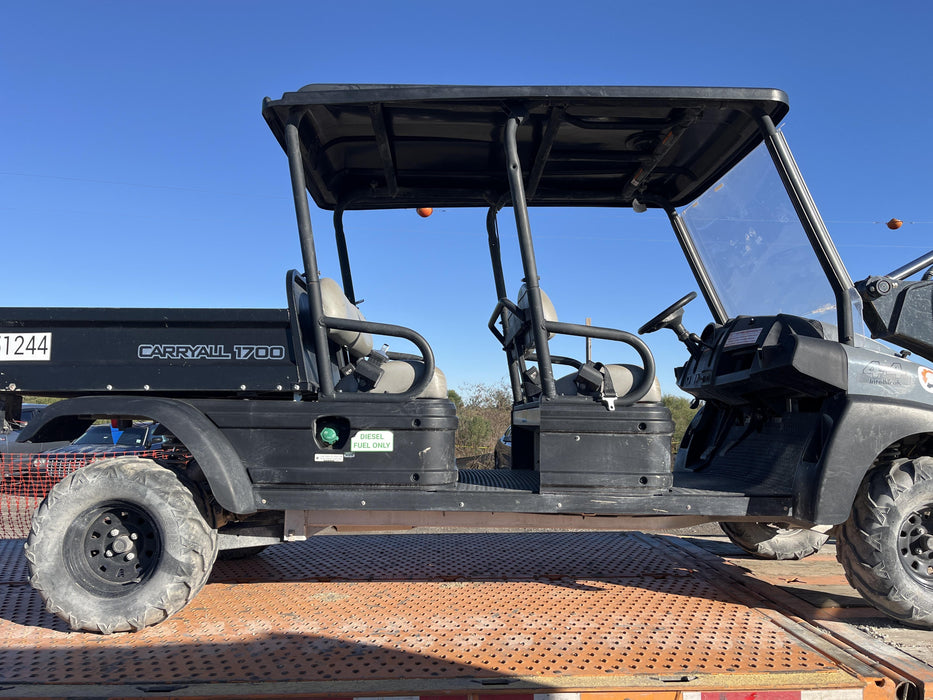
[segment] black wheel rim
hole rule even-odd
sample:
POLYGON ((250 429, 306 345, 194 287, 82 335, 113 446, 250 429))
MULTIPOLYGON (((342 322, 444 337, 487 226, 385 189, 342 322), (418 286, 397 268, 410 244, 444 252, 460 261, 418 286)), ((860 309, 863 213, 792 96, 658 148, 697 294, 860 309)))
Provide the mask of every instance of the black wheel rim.
POLYGON ((898 534, 898 550, 900 559, 908 574, 919 583, 929 588, 933 588, 933 504, 909 514, 902 522, 898 534))
POLYGON ((66 567, 74 579, 88 591, 107 597, 114 597, 130 594, 135 587, 149 579, 158 566, 164 552, 157 522, 145 510, 132 504, 114 503, 89 509, 73 522, 63 543, 63 550, 66 567))

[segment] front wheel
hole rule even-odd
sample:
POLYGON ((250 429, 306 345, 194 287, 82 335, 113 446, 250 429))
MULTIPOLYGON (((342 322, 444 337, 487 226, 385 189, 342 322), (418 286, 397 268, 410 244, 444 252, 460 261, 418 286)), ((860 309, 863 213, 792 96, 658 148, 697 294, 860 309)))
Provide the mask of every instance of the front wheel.
POLYGON ((900 459, 872 470, 864 479, 857 494, 849 519, 837 529, 837 557, 844 569, 849 583, 867 600, 887 615, 911 626, 933 629, 933 458, 924 456, 912 460, 900 459))
POLYGON ((148 459, 122 457, 102 460, 76 471, 55 485, 36 512, 25 548, 30 572, 30 582, 44 600, 48 610, 68 622, 72 629, 106 633, 137 630, 161 622, 188 604, 206 583, 217 554, 217 535, 201 515, 191 491, 169 470, 148 459))
POLYGON ((771 560, 798 560, 817 552, 828 539, 828 535, 811 530, 798 528, 790 528, 781 523, 720 522, 720 527, 733 543, 756 558, 771 560))

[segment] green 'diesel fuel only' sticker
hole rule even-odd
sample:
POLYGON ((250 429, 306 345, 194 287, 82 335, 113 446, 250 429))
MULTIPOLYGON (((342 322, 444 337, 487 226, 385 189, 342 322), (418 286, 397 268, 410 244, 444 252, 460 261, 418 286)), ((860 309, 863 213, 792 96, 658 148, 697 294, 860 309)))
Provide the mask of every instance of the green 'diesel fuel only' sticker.
POLYGON ((392 431, 378 430, 361 431, 352 437, 351 441, 350 450, 354 452, 390 452, 394 451, 394 436, 392 431))

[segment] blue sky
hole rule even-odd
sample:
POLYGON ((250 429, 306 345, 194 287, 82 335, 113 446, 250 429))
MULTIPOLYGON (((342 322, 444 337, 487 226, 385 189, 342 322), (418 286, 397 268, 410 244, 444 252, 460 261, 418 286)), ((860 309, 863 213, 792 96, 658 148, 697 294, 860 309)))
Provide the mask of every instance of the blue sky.
MULTIPOLYGON (((261 101, 313 82, 500 84, 713 85, 783 88, 792 105, 784 131, 853 278, 887 272, 933 248, 928 198, 933 188, 931 130, 932 5, 924 2, 680 2, 470 2, 163 2, 5 2, 0 13, 0 227, 4 264, 3 306, 282 307, 285 270, 301 266, 285 157, 260 116, 261 101), (908 222, 894 233, 879 223, 893 216, 908 222)), ((452 387, 505 378, 504 356, 485 326, 495 302, 481 211, 439 211, 426 220, 411 212, 346 215, 356 286, 368 319, 411 326, 427 337, 452 387)), ((632 330, 695 286, 664 218, 558 212, 531 213, 542 282, 562 319, 632 330)), ((684 362, 684 350, 667 330, 648 337, 665 391, 674 391, 672 366, 684 362)), ((329 214, 312 209, 322 273, 338 278, 329 214)), ((699 300, 687 308, 686 325, 699 332, 711 317, 699 300)))

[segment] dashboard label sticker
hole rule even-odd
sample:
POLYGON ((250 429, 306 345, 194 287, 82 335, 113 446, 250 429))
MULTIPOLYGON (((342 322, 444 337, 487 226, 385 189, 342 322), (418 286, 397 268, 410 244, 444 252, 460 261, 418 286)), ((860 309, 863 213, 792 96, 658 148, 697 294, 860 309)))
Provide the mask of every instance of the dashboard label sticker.
POLYGON ((759 328, 751 328, 749 329, 741 330, 730 333, 725 342, 724 347, 727 349, 733 347, 753 344, 757 343, 763 329, 759 328))

